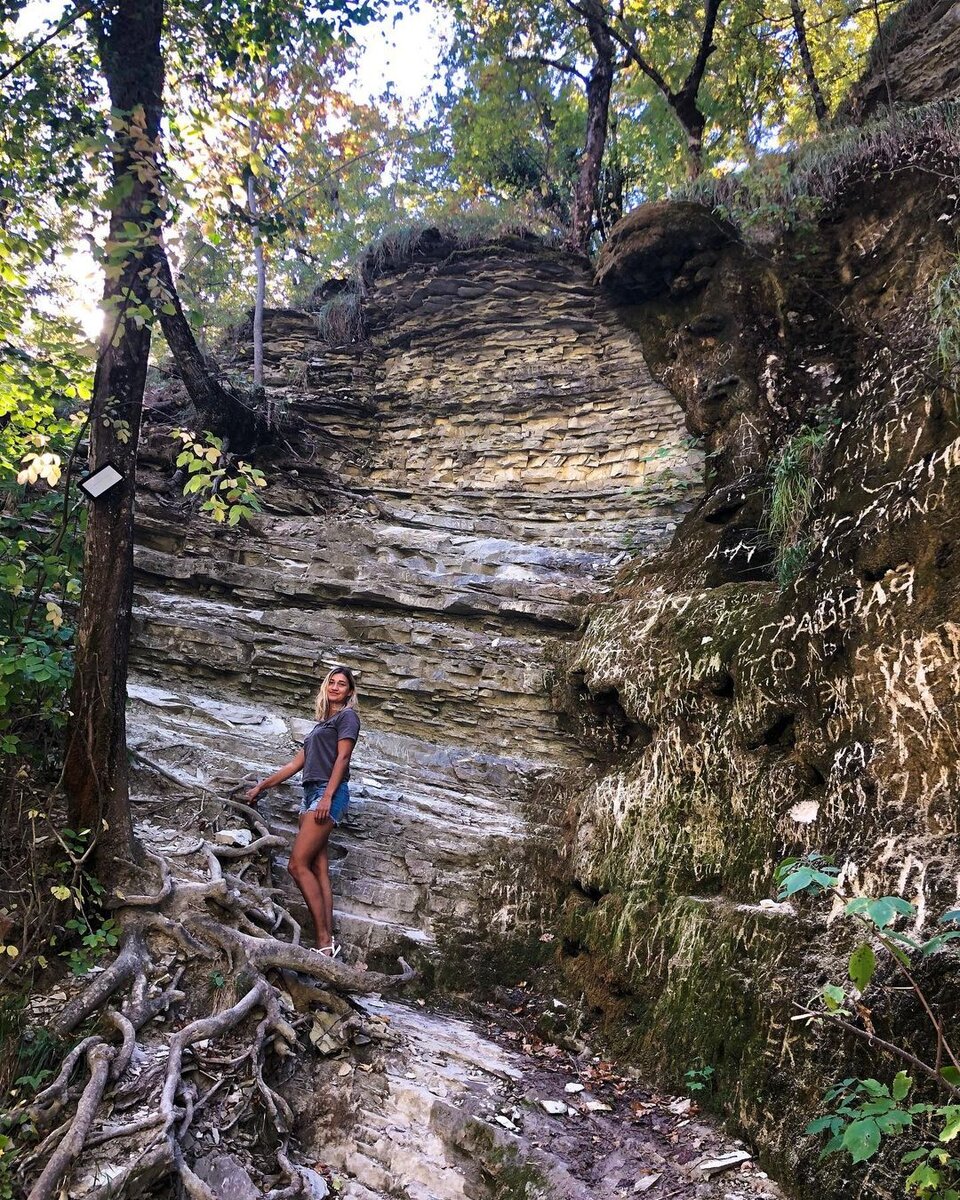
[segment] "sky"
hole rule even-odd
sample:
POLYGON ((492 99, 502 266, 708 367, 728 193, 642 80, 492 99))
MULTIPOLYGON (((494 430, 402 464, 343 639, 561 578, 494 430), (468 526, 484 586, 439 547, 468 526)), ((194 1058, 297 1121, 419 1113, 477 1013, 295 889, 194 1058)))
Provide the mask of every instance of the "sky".
POLYGON ((414 102, 429 89, 450 24, 433 4, 422 1, 415 11, 405 10, 397 21, 392 18, 402 10, 393 4, 386 20, 360 30, 357 39, 363 50, 352 91, 358 99, 376 96, 383 91, 385 83, 391 82, 397 95, 407 104, 414 102))
MULTIPOLYGON (((415 10, 392 3, 384 20, 361 29, 355 34, 359 49, 357 69, 347 78, 348 89, 358 101, 376 99, 390 83, 395 95, 407 106, 412 106, 428 92, 439 61, 449 24, 437 7, 428 0, 420 0, 415 10)), ((69 315, 78 321, 90 337, 95 337, 103 323, 98 304, 101 288, 100 271, 86 247, 80 247, 61 262, 76 297, 68 305, 69 315)), ((17 35, 27 38, 49 22, 58 19, 66 7, 65 0, 30 0, 17 21, 17 35)))

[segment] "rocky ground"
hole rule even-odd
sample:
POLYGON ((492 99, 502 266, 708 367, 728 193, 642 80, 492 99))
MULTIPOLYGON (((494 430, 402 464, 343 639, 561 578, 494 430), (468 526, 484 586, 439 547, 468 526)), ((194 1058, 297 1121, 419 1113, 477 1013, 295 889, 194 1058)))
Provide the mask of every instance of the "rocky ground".
POLYGON ((703 1119, 694 1100, 651 1091, 585 1049, 576 1055, 541 1040, 527 1028, 528 1007, 537 1008, 542 999, 531 995, 514 1010, 492 1010, 482 1022, 393 1002, 364 1001, 364 1006, 387 1022, 398 1043, 375 1052, 341 1079, 350 1088, 356 1123, 351 1138, 338 1145, 335 1130, 323 1153, 332 1172, 343 1177, 342 1194, 364 1200, 380 1200, 399 1184, 410 1200, 449 1200, 463 1195, 598 1200, 637 1196, 735 1200, 782 1195, 740 1142, 728 1138, 703 1119))

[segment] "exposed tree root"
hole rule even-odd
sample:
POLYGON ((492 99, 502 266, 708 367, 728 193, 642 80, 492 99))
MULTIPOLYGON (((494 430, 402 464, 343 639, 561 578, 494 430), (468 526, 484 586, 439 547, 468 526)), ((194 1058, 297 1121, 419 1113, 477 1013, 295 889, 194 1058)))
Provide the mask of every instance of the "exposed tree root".
POLYGON ((335 1046, 348 1042, 362 1023, 348 996, 395 988, 415 975, 403 960, 396 976, 358 970, 300 945, 300 926, 273 888, 254 880, 258 852, 281 843, 248 807, 233 803, 259 836, 246 847, 227 847, 204 841, 191 854, 174 858, 148 851, 151 879, 136 893, 116 895, 113 912, 123 932, 116 959, 67 1001, 48 1026, 57 1035, 85 1034, 65 1055, 55 1078, 29 1102, 6 1114, 4 1127, 34 1132, 34 1147, 24 1145, 18 1159, 28 1200, 50 1200, 63 1194, 95 1200, 147 1193, 171 1176, 190 1200, 216 1200, 198 1160, 232 1136, 269 1200, 282 1200, 300 1194, 304 1181, 290 1153, 293 1112, 274 1082, 278 1062, 291 1053, 316 1053, 297 1033, 325 1012, 336 1015, 325 1027, 335 1046), (220 860, 244 858, 242 868, 225 873, 220 860), (290 932, 290 942, 272 936, 280 929, 290 932))
POLYGON ((72 1001, 68 1003, 52 1023, 53 1032, 62 1037, 72 1032, 80 1023, 97 1010, 120 988, 131 981, 138 971, 144 970, 147 954, 141 931, 136 925, 132 925, 125 933, 116 959, 89 987, 72 1001))
POLYGON ((82 1150, 94 1120, 108 1081, 111 1066, 116 1052, 113 1047, 101 1043, 90 1048, 87 1055, 90 1077, 77 1106, 77 1110, 68 1132, 48 1161, 42 1173, 30 1192, 27 1200, 50 1200, 59 1184, 65 1172, 82 1150))
POLYGON ((207 940, 215 942, 228 952, 240 950, 249 967, 262 971, 274 968, 291 970, 322 981, 335 990, 361 994, 380 992, 406 983, 414 977, 414 971, 401 959, 402 973, 390 976, 375 972, 360 972, 336 960, 309 949, 266 937, 257 938, 212 921, 208 918, 197 916, 189 919, 190 927, 207 940))

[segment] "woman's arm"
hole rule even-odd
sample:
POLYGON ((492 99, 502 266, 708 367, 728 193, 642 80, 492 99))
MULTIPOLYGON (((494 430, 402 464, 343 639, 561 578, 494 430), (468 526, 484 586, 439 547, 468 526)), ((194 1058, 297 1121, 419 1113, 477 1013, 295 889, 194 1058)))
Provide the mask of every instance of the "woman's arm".
POLYGON ((245 801, 251 805, 255 805, 262 792, 286 780, 303 768, 304 762, 304 752, 302 748, 291 761, 263 781, 258 783, 245 794, 245 801))
POLYGON ((338 740, 337 747, 337 755, 329 779, 315 811, 315 818, 318 823, 322 823, 329 815, 333 796, 337 789, 343 781, 348 769, 355 742, 351 739, 343 738, 338 740))

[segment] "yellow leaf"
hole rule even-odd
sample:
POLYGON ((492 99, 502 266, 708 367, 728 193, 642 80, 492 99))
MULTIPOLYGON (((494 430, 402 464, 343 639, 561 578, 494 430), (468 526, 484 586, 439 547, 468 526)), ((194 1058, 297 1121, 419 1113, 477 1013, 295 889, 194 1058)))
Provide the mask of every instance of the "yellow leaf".
POLYGON ((55 885, 50 888, 51 893, 57 900, 62 901, 68 900, 71 896, 71 892, 70 888, 63 885, 55 885))
POLYGON ((9 957, 14 958, 19 957, 19 951, 17 947, 9 944, 6 948, 6 952, 9 957))

